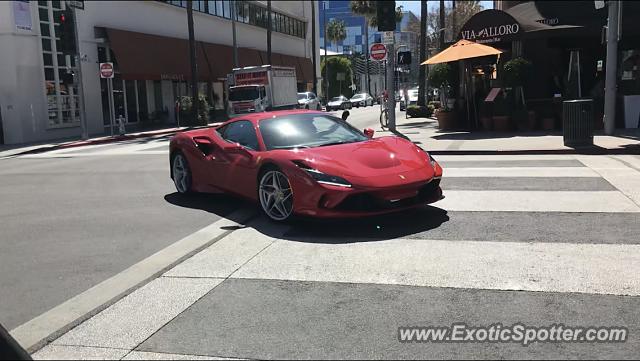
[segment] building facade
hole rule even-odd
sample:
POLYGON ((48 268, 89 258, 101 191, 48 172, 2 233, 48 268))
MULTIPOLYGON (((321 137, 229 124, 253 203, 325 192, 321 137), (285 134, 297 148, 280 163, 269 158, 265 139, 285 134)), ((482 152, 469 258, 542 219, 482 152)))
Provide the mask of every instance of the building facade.
MULTIPOLYGON (((0 1, 0 64, 0 142, 7 144, 27 143, 80 136, 79 85, 66 82, 68 72, 76 72, 81 65, 87 128, 90 135, 109 134, 113 118, 124 117, 130 126, 150 124, 171 124, 176 122, 176 99, 182 95, 188 95, 190 71, 186 1, 83 1, 83 9, 75 10, 79 40, 80 64, 76 64, 73 58, 62 54, 60 47, 60 15, 66 6, 66 1, 0 1), (115 74, 112 88, 99 75, 99 63, 114 62, 115 74)), ((233 69, 232 1, 219 0, 215 1, 194 1, 194 21, 200 94, 205 94, 216 109, 224 109, 226 75, 233 69)), ((272 64, 295 67, 300 91, 313 88, 313 65, 319 75, 318 52, 312 48, 313 5, 318 16, 317 2, 272 1, 272 64)), ((235 1, 237 12, 236 28, 239 66, 267 65, 267 1, 235 1)), ((316 45, 320 41, 316 31, 316 45)))

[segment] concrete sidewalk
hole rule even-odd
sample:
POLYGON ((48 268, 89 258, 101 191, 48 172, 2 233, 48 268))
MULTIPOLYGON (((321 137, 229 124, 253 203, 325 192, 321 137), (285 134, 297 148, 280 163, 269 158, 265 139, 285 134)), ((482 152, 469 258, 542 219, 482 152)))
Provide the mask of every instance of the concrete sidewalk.
MULTIPOLYGON (((470 132, 442 131, 438 129, 436 118, 398 118, 397 125, 397 134, 404 136, 435 154, 508 154, 547 154, 551 153, 566 154, 578 153, 595 154, 640 154, 640 130, 626 129, 618 129, 615 136, 604 136, 601 131, 597 131, 594 140, 594 146, 576 149, 564 146, 562 131, 548 132, 544 131, 528 132, 488 132, 478 131, 470 132)), ((381 134, 390 134, 386 131, 381 134)))

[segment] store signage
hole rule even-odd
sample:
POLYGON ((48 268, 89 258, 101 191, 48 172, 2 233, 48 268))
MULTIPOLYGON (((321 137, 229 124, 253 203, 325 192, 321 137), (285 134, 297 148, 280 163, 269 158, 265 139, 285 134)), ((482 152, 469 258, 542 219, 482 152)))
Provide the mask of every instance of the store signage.
POLYGON ((382 61, 386 60, 387 56, 387 49, 385 45, 379 43, 375 43, 370 46, 370 56, 372 60, 381 61, 382 61))
POLYGON ((235 82, 236 86, 240 85, 259 84, 268 84, 268 76, 266 71, 258 71, 260 72, 238 73, 235 76, 235 82))
POLYGON ((160 74, 161 81, 162 80, 167 80, 184 81, 185 79, 185 78, 183 74, 168 74, 164 73, 166 74, 160 74))
POLYGON ((472 29, 468 30, 465 30, 461 32, 463 39, 481 43, 484 42, 495 42, 500 41, 503 36, 508 35, 512 35, 520 33, 520 26, 517 22, 512 24, 510 24, 488 27, 477 30, 472 29))
POLYGON ((15 24, 16 28, 20 30, 26 30, 31 31, 33 26, 32 22, 31 9, 31 4, 27 1, 14 1, 13 5, 15 24))
POLYGON ((99 65, 100 73, 100 77, 103 78, 113 78, 114 76, 114 67, 112 62, 109 62, 105 63, 100 63, 99 65))
POLYGON ((500 10, 490 9, 478 13, 469 19, 464 25, 459 34, 459 38, 479 43, 492 43, 504 41, 510 41, 520 39, 524 31, 516 19, 506 12, 500 10))

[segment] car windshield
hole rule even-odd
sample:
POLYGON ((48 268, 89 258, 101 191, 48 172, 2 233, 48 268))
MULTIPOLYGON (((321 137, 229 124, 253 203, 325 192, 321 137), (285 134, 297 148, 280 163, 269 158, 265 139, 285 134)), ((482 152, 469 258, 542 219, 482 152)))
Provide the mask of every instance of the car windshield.
POLYGON ((308 98, 306 93, 298 93, 297 98, 298 96, 298 100, 306 100, 308 98))
POLYGON ((235 88, 230 90, 229 95, 229 101, 241 101, 254 100, 259 98, 259 93, 257 87, 241 87, 239 88, 235 88))
POLYGON ((360 142, 368 140, 367 137, 347 123, 336 117, 323 114, 295 114, 265 119, 259 122, 259 126, 260 132, 267 150, 282 149, 307 148, 349 143, 360 142))
POLYGON ((352 99, 359 99, 364 98, 364 94, 357 94, 353 96, 352 99))
POLYGON ((335 97, 330 100, 332 101, 340 101, 344 99, 343 97, 335 97))

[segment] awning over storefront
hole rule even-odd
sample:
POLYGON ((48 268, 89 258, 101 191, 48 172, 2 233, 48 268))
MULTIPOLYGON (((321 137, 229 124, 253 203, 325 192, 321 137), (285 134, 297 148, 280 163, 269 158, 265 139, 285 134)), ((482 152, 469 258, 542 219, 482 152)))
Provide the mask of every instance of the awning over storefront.
MULTIPOLYGON (((190 80, 191 76, 188 40, 107 28, 107 33, 110 45, 115 55, 119 71, 124 79, 151 80, 169 79, 174 80, 190 80)), ((233 48, 226 45, 196 42, 196 55, 198 67, 198 77, 200 81, 217 81, 226 77, 233 70, 233 48)), ((297 76, 299 82, 313 82, 313 67, 311 59, 276 53, 272 53, 273 65, 289 66, 295 68, 297 76)), ((249 48, 238 48, 238 60, 241 67, 250 66, 268 65, 267 54, 258 50, 249 48)))

